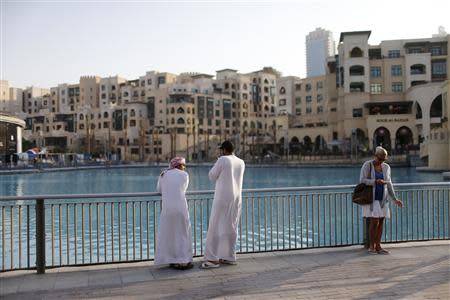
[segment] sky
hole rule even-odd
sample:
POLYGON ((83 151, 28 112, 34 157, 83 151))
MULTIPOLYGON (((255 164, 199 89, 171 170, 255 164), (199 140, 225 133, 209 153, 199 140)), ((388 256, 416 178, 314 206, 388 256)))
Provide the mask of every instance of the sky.
POLYGON ((22 88, 32 86, 49 88, 61 83, 77 83, 80 76, 93 75, 104 77, 118 75, 128 79, 134 79, 152 70, 174 73, 189 72, 200 72, 215 75, 215 71, 225 68, 232 68, 244 73, 258 70, 265 66, 272 66, 284 74, 304 77, 306 72, 305 36, 319 26, 332 31, 337 41, 341 32, 349 31, 372 30, 369 44, 376 44, 383 40, 431 37, 442 24, 450 33, 450 0, 409 1, 391 0, 366 1, 362 0, 305 0, 291 1, 281 0, 253 1, 219 0, 147 1, 143 0, 119 1, 78 0, 64 1, 0 0, 0 78, 10 81, 10 86, 22 88))

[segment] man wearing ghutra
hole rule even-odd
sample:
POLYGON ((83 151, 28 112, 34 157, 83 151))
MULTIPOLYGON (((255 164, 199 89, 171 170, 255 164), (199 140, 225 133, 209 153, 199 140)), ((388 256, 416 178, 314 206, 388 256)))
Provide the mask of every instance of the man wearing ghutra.
POLYGON ((243 180, 245 165, 244 161, 234 155, 234 145, 229 141, 224 141, 220 147, 222 154, 217 161, 209 173, 210 180, 216 182, 215 186, 215 190, 206 242, 204 261, 200 267, 207 269, 219 267, 222 264, 235 264, 236 258, 236 253, 235 249, 237 237, 238 225, 241 212, 241 199, 243 180))
POLYGON ((157 236, 155 259, 155 265, 163 265, 168 264, 172 267, 178 269, 188 269, 193 267, 192 260, 192 251, 191 228, 187 202, 185 194, 189 183, 189 178, 188 173, 184 171, 186 166, 185 158, 179 157, 175 157, 170 162, 169 168, 163 171, 158 179, 157 188, 157 192, 162 193, 162 208, 157 236))

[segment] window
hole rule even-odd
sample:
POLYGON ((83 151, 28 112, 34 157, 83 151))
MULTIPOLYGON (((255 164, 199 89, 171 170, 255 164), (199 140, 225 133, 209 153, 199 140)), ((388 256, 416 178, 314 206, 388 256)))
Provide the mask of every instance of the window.
POLYGON ((426 72, 426 66, 422 64, 415 64, 410 67, 410 74, 413 75, 418 75, 425 74, 426 72))
POLYGON ((306 114, 310 114, 312 111, 311 107, 307 107, 306 110, 306 114))
POLYGON ((423 49, 419 47, 415 47, 417 48, 412 48, 408 49, 408 53, 411 54, 416 54, 423 53, 423 49))
POLYGON ((350 86, 350 92, 354 93, 355 92, 365 92, 365 87, 363 82, 351 82, 349 88, 350 86))
POLYGON ((301 115, 301 108, 296 108, 296 113, 295 111, 296 115, 301 115))
MULTIPOLYGON (((105 85, 101 85, 101 90, 104 91, 105 91, 105 85)), ((63 93, 64 95, 64 90, 63 93)))
POLYGON ((317 113, 323 113, 323 106, 318 106, 317 109, 317 113))
POLYGON ((301 89, 301 84, 295 84, 295 89, 296 91, 300 91, 301 89))
POLYGON ((216 120, 215 124, 217 125, 215 126, 220 126, 220 120, 216 120))
POLYGON ((307 104, 308 102, 312 102, 312 96, 306 96, 306 100, 307 104))
POLYGON ((279 102, 279 106, 285 106, 286 104, 286 99, 280 99, 279 102))
POLYGON ((323 98, 322 94, 318 94, 317 97, 317 102, 320 102, 324 99, 323 98))
POLYGON ((101 96, 102 99, 106 99, 106 94, 104 93, 102 93, 101 96))
POLYGON ((286 92, 285 88, 283 87, 281 87, 279 92, 281 93, 279 94, 285 94, 286 92))
POLYGON ((388 53, 388 57, 391 58, 399 58, 400 56, 400 50, 389 50, 388 53))
POLYGON ((361 108, 355 108, 357 109, 353 109, 353 116, 354 118, 361 117, 362 117, 363 113, 363 109, 361 108))
POLYGON ((442 75, 447 73, 446 68, 447 70, 446 61, 444 60, 441 60, 437 61, 432 61, 432 74, 435 75, 442 75))
POLYGON ((148 85, 151 85, 152 83, 152 79, 148 79, 147 82, 148 85))
POLYGON ((316 83, 316 89, 318 90, 322 88, 323 88, 323 82, 320 81, 316 83))
POLYGON ((364 70, 364 66, 358 65, 353 65, 355 66, 351 66, 349 69, 350 76, 360 76, 364 75, 365 71, 364 70))
POLYGON ((302 104, 301 103, 301 97, 296 97, 295 100, 296 105, 302 104))
POLYGON ((392 84, 392 92, 397 93, 403 92, 403 83, 399 82, 395 82, 393 83, 392 84))
POLYGON ((430 51, 432 56, 441 55, 443 55, 442 47, 438 46, 433 46, 435 47, 431 47, 430 51))
POLYGON ((309 84, 306 84, 305 89, 306 91, 310 91, 311 89, 311 84, 307 83, 309 84))
POLYGON ((370 87, 370 93, 373 94, 381 94, 382 92, 382 84, 374 83, 376 84, 371 84, 370 87))
POLYGON ((363 55, 363 51, 358 47, 356 47, 352 49, 350 53, 350 57, 362 57, 363 55))
POLYGON ((401 76, 402 74, 402 69, 401 65, 392 65, 391 68, 391 75, 394 76, 401 76))
POLYGON ((381 67, 379 66, 373 66, 375 67, 371 67, 371 77, 381 77, 381 67))

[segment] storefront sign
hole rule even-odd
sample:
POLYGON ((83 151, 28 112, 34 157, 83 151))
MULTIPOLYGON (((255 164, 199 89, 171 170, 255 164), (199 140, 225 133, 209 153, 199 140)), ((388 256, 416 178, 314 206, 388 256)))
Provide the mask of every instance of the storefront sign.
POLYGON ((407 122, 411 121, 407 118, 383 118, 385 119, 379 118, 381 119, 376 119, 376 121, 380 123, 397 122, 407 122))

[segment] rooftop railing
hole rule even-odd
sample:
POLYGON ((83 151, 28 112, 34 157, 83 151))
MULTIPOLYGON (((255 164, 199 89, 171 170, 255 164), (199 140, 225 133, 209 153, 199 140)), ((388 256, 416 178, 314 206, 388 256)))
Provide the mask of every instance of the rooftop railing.
MULTIPOLYGON (((38 273, 44 273, 46 268, 65 266, 153 260, 156 247, 156 236, 161 206, 160 195, 156 193, 117 193, 110 194, 43 195, 0 197, 0 270, 5 271, 21 269, 37 269, 38 273)), ((365 229, 361 207, 351 203, 352 186, 348 185, 282 188, 250 189, 243 190, 242 210, 238 232, 237 253, 246 253, 354 245, 358 245, 364 242, 365 229)), ((383 242, 398 242, 449 239, 450 215, 450 182, 404 184, 395 184, 398 197, 404 201, 404 208, 391 207, 391 218, 386 220, 383 242)), ((202 256, 207 232, 214 191, 188 191, 187 195, 192 231, 194 256, 202 256)))

